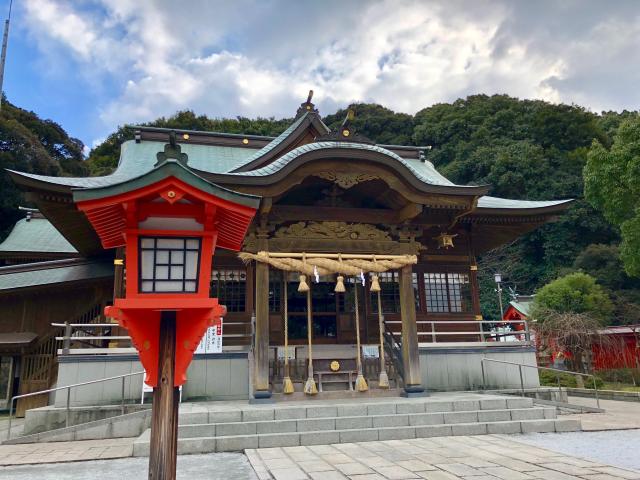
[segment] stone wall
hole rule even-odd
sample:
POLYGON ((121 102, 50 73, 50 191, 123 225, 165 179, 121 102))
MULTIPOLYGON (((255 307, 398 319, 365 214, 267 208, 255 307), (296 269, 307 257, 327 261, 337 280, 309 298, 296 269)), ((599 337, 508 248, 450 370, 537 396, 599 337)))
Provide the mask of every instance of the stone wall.
MULTIPOLYGON (((183 386, 182 401, 248 399, 249 391, 248 387, 249 369, 247 352, 229 352, 218 354, 204 354, 195 356, 187 372, 187 383, 183 386)), ((137 355, 71 355, 60 357, 57 386, 61 386, 73 384, 130 373, 143 371, 137 355)), ((122 397, 122 378, 70 389, 70 406, 109 405, 119 405, 122 397)), ((142 391, 142 375, 131 376, 124 379, 125 403, 140 402, 142 391)), ((67 392, 63 390, 56 392, 53 402, 56 407, 66 406, 67 392)), ((147 393, 146 403, 151 401, 150 393, 147 393)))
MULTIPOLYGON (((432 391, 453 391, 482 389, 483 384, 482 375, 481 358, 487 358, 536 366, 535 347, 509 346, 500 347, 478 345, 458 346, 427 346, 421 345, 419 350, 421 374, 424 387, 432 391)), ((486 385, 488 389, 520 388, 520 378, 518 366, 485 362, 485 371, 486 385)), ((522 367, 524 388, 534 388, 540 386, 536 369, 522 367)))

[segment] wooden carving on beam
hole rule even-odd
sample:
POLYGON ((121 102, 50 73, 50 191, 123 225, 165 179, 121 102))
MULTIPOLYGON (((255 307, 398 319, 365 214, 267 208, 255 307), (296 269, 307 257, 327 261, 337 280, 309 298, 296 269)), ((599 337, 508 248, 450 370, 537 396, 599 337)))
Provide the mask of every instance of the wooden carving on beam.
POLYGON ((287 227, 282 227, 275 232, 275 238, 286 238, 297 237, 323 239, 352 240, 376 240, 391 241, 392 239, 388 233, 373 226, 368 224, 349 224, 345 222, 301 222, 295 223, 287 227))
POLYGON ((320 172, 313 174, 317 177, 331 181, 335 183, 342 188, 348 189, 359 183, 379 179, 381 178, 377 175, 365 173, 349 172, 325 171, 324 172, 320 172))

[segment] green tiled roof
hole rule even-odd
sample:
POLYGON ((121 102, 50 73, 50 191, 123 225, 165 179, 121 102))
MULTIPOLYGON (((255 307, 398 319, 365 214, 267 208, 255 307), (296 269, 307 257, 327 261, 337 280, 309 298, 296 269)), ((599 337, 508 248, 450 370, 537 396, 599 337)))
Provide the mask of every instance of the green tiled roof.
POLYGON ((532 209, 550 207, 573 202, 573 200, 538 201, 516 200, 487 196, 482 196, 478 202, 478 208, 497 209, 532 209))
POLYGON ((531 307, 533 302, 533 298, 529 299, 523 299, 519 301, 514 300, 509 303, 512 306, 519 312, 525 316, 529 317, 531 307))
POLYGON ((265 155, 274 149, 290 136, 307 118, 310 114, 306 112, 297 119, 283 132, 260 150, 256 151, 249 157, 234 167, 224 171, 229 172, 239 169, 248 164, 265 155))
POLYGON ((91 261, 74 259, 32 263, 16 266, 0 267, 0 291, 14 290, 31 287, 48 285, 103 278, 113 277, 113 266, 110 261, 102 260, 91 261))
POLYGON ((0 245, 0 252, 25 252, 68 253, 72 254, 77 252, 75 248, 69 243, 49 221, 43 218, 34 217, 29 220, 25 218, 18 221, 13 228, 9 235, 0 245))
MULTIPOLYGON (((303 154, 324 149, 362 150, 372 151, 391 159, 409 170, 419 182, 438 187, 454 187, 463 190, 481 189, 484 187, 456 185, 439 173, 431 162, 404 158, 382 146, 347 142, 320 141, 306 144, 292 150, 258 169, 240 172, 237 170, 250 168, 252 163, 273 151, 284 142, 307 120, 316 121, 308 112, 298 118, 280 135, 260 149, 240 147, 201 145, 178 142, 182 152, 188 155, 187 167, 203 173, 215 174, 221 183, 234 183, 234 177, 264 177, 272 175, 303 154)), ((20 176, 57 185, 83 189, 92 189, 112 186, 135 179, 152 171, 157 161, 156 154, 164 150, 165 142, 146 140, 137 143, 132 140, 122 144, 119 165, 115 172, 110 176, 73 178, 45 176, 16 172, 20 176)), ((572 200, 546 201, 531 201, 504 199, 484 195, 478 202, 479 210, 513 210, 525 209, 532 210, 568 204, 572 200)), ((320 128, 328 128, 322 124, 320 128)))
POLYGON ((170 176, 175 177, 189 184, 194 185, 201 190, 218 196, 225 199, 247 206, 255 208, 259 207, 260 197, 253 195, 236 192, 211 183, 192 172, 189 168, 185 167, 175 160, 170 159, 165 161, 157 167, 146 173, 117 184, 102 187, 81 189, 74 190, 73 195, 75 201, 82 201, 110 196, 119 194, 155 183, 170 176))
MULTIPOLYGON (((109 176, 87 177, 60 177, 44 176, 19 172, 20 175, 55 184, 78 188, 97 188, 104 187, 127 181, 140 176, 152 170, 157 162, 157 153, 163 151, 167 142, 144 141, 137 144, 133 139, 122 143, 119 163, 115 172, 109 176)), ((238 165, 245 159, 253 155, 258 150, 249 148, 227 147, 179 143, 182 152, 188 155, 188 167, 202 171, 213 173, 224 173, 238 165)))
POLYGON ((230 175, 257 176, 268 176, 280 170, 286 165, 301 155, 314 151, 329 149, 364 150, 376 152, 392 158, 409 169, 417 178, 426 183, 434 185, 451 186, 456 186, 454 184, 439 173, 431 163, 405 159, 387 149, 375 145, 345 142, 316 142, 303 145, 291 151, 264 167, 252 171, 231 173, 230 175))

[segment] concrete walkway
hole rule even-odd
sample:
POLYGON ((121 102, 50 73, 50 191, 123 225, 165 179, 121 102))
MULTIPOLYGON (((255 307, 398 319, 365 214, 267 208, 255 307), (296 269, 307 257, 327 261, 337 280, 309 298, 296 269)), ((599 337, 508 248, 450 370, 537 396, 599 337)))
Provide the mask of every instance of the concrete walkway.
POLYGON ((471 480, 640 480, 640 472, 615 467, 512 441, 506 436, 485 435, 481 436, 453 437, 328 445, 324 446, 290 447, 250 450, 246 453, 260 480, 400 480, 407 479, 452 480, 460 479, 471 480))
MULTIPOLYGON (((27 465, 7 467, 0 467, 0 480, 87 480, 91 479, 108 480, 118 480, 143 479, 147 478, 148 458, 127 458, 112 460, 90 461, 56 464, 27 465)), ((189 455, 179 456, 177 462, 177 480, 256 480, 257 478, 245 456, 239 453, 223 453, 208 455, 189 455)))
MULTIPOLYGON (((24 429, 24 418, 13 418, 11 428, 12 426, 12 437, 15 437, 21 435, 24 429)), ((8 416, 0 418, 0 442, 7 439, 8 430, 9 422, 8 416)))
POLYGON ((640 470, 640 456, 637 449, 640 445, 640 430, 605 430, 602 431, 554 433, 537 433, 509 436, 508 440, 521 442, 579 457, 620 467, 640 470))
POLYGON ((133 444, 134 438, 93 440, 67 442, 56 442, 12 445, 0 445, 0 466, 80 461, 84 460, 109 459, 128 457, 133 456, 133 444))
MULTIPOLYGON (((563 415, 563 418, 575 418, 580 420, 584 431, 618 430, 631 429, 640 429, 640 402, 634 402, 607 400, 600 400, 600 404, 601 408, 606 409, 604 413, 592 414, 594 413, 563 415)), ((596 403, 595 399, 580 397, 569 397, 569 403, 586 406, 595 407, 596 403)))

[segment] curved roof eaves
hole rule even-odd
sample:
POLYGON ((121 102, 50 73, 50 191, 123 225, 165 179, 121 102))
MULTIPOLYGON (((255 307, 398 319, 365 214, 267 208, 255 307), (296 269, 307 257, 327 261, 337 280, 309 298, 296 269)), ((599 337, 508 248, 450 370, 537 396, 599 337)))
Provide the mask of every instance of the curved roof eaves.
POLYGON ((286 140, 301 124, 305 122, 307 118, 312 114, 306 112, 297 119, 285 130, 278 136, 268 144, 243 161, 226 171, 229 172, 236 172, 237 170, 249 165, 267 154, 273 150, 286 140))
POLYGON ((255 170, 244 172, 231 172, 227 175, 256 176, 268 176, 280 170, 300 156, 306 153, 319 150, 335 149, 360 150, 375 152, 386 156, 394 160, 408 169, 420 180, 427 184, 443 186, 458 186, 440 174, 430 162, 411 161, 403 158, 389 150, 376 145, 346 142, 317 142, 303 145, 292 150, 273 162, 261 168, 255 170))
POLYGON ((487 196, 481 196, 478 201, 477 207, 487 209, 537 209, 560 206, 567 206, 575 200, 572 199, 557 200, 547 201, 540 201, 518 200, 487 196))

